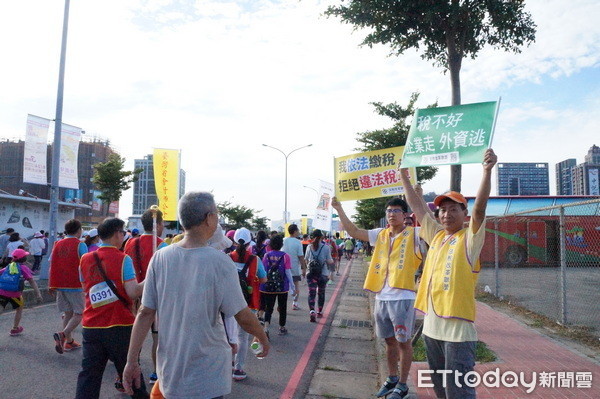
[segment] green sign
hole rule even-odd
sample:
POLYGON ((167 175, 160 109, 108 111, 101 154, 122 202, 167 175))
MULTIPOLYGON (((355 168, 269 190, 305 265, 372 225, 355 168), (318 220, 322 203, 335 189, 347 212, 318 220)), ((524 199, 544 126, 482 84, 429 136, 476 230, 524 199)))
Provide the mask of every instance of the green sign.
POLYGON ((482 163, 485 151, 491 143, 498 102, 489 102, 477 103, 448 107, 418 109, 415 113, 401 163, 402 167, 411 167, 476 163, 482 163))

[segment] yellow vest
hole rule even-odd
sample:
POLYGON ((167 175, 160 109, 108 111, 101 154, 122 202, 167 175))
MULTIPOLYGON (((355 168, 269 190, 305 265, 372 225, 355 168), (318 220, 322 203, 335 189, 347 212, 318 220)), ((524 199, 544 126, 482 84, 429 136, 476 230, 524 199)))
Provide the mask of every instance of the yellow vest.
POLYGON ((363 289, 374 292, 380 292, 383 288, 387 277, 388 283, 390 287, 413 291, 415 287, 414 280, 414 275, 416 271, 421 263, 421 256, 416 238, 416 233, 414 227, 406 227, 398 236, 394 241, 392 248, 390 250, 390 228, 382 229, 378 235, 377 240, 370 265, 368 270, 363 289))
POLYGON ((427 297, 431 295, 434 314, 439 317, 461 319, 473 322, 475 318, 475 288, 480 268, 480 264, 478 259, 473 262, 469 261, 466 250, 466 237, 467 229, 465 228, 445 239, 446 235, 444 229, 437 233, 431 243, 424 266, 422 277, 415 303, 415 309, 425 313, 429 313, 427 297))

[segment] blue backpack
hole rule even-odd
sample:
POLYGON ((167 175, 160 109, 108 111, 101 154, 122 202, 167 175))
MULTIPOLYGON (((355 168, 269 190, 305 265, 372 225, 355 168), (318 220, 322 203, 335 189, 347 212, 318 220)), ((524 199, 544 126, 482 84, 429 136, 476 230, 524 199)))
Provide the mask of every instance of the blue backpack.
POLYGON ((20 292, 24 290, 24 280, 20 266, 18 263, 13 262, 6 267, 3 272, 0 276, 0 289, 7 291, 14 292, 20 292), (13 263, 15 264, 18 270, 18 274, 10 274, 9 271, 10 268, 13 263))

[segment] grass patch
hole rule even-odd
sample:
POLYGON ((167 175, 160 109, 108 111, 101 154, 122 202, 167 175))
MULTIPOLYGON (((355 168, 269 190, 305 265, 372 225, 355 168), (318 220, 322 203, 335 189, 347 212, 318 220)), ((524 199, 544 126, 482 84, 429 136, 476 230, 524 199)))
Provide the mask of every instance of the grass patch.
MULTIPOLYGON (((484 342, 478 341, 476 346, 475 353, 475 361, 479 363, 485 363, 492 362, 497 360, 497 356, 484 342)), ((413 348, 413 361, 418 362, 423 362, 427 360, 426 355, 426 351, 424 341, 421 336, 413 348)))
POLYGON ((500 299, 491 294, 478 289, 476 292, 476 299, 491 306, 491 307, 509 314, 515 314, 521 317, 524 321, 524 323, 534 328, 543 329, 546 334, 553 333, 560 337, 566 338, 596 350, 600 350, 600 341, 593 328, 585 326, 563 325, 550 318, 513 303, 510 298, 500 299))
POLYGON ((325 366, 323 369, 323 370, 332 371, 340 371, 342 370, 329 366, 325 366))
POLYGON ((413 361, 418 362, 422 362, 427 360, 426 355, 426 350, 423 338, 421 336, 413 347, 413 361))
POLYGON ((481 341, 478 341, 476 346, 475 355, 475 361, 482 363, 487 363, 492 362, 497 360, 497 355, 492 350, 488 348, 487 344, 481 341))
POLYGON ((544 323, 540 320, 533 320, 532 322, 528 324, 529 326, 537 328, 541 328, 544 327, 544 323))

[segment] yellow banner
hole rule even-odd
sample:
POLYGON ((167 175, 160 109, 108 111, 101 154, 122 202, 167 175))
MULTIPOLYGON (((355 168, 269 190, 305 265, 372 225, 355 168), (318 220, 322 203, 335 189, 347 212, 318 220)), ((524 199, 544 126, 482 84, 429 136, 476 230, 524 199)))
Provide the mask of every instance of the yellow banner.
POLYGON ((308 218, 306 217, 302 217, 301 220, 301 235, 308 234, 308 218))
MULTIPOLYGON (((353 154, 334 159, 335 195, 341 201, 367 199, 404 194, 404 190, 397 174, 397 166, 403 154, 404 146, 353 154)), ((416 184, 416 169, 411 167, 410 172, 411 183, 416 184)))
POLYGON ((177 207, 179 196, 180 153, 180 150, 160 149, 154 149, 153 158, 153 164, 156 194, 159 200, 159 207, 163 214, 163 220, 168 221, 173 221, 177 220, 177 207))

